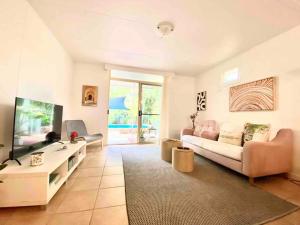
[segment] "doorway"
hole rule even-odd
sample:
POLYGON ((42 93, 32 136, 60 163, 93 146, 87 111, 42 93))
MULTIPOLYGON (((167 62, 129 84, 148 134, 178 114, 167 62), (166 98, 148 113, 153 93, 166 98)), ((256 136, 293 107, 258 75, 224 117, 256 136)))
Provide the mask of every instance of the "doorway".
POLYGON ((160 133, 160 121, 161 107, 161 103, 162 87, 159 85, 140 83, 140 96, 141 100, 140 103, 139 120, 141 125, 139 135, 139 143, 156 143, 159 141, 160 133))
POLYGON ((160 116, 161 108, 162 88, 160 84, 155 84, 144 82, 116 79, 111 79, 110 84, 109 106, 108 115, 108 144, 125 144, 148 143, 156 143, 159 141, 160 131, 160 116))

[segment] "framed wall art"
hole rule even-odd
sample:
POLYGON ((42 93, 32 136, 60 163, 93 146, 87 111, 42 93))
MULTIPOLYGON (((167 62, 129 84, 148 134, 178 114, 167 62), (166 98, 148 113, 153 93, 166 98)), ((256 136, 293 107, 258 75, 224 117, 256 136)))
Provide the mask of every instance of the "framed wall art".
POLYGON ((240 85, 235 86, 230 88, 229 99, 229 109, 231 112, 252 111, 270 111, 275 110, 275 98, 276 76, 267 78, 248 83, 240 85))
POLYGON ((206 104, 207 92, 205 91, 201 92, 200 91, 197 95, 197 111, 205 111, 206 109, 206 104))
POLYGON ((98 92, 98 87, 96 86, 83 85, 82 90, 82 105, 85 106, 97 106, 98 92))

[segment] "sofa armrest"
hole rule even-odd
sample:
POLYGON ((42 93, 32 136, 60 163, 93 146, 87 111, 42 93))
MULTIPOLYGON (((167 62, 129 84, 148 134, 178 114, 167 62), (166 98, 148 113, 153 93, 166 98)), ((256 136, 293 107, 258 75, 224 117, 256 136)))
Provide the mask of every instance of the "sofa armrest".
POLYGON ((184 128, 186 129, 182 129, 181 132, 180 136, 182 137, 184 135, 193 135, 194 131, 194 129, 188 128, 184 128))
POLYGON ((246 143, 242 154, 242 170, 243 174, 252 177, 257 177, 275 174, 286 173, 290 171, 292 167, 293 141, 293 134, 292 130, 288 129, 280 129, 273 140, 269 142, 255 142, 251 141, 246 143))

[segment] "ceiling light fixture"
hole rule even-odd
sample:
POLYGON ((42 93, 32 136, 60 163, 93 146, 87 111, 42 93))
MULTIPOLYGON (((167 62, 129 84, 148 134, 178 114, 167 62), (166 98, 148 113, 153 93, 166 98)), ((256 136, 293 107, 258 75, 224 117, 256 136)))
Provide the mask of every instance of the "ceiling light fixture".
POLYGON ((161 37, 167 36, 168 35, 172 32, 174 31, 174 25, 172 23, 165 21, 164 22, 160 22, 157 26, 157 29, 161 37))

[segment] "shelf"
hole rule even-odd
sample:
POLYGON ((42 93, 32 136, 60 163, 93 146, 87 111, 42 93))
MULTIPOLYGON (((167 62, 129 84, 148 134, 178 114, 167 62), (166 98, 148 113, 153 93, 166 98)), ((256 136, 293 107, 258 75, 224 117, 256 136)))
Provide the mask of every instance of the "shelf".
POLYGON ((0 179, 4 181, 0 186, 0 193, 5 193, 5 198, 0 198, 0 207, 30 206, 31 205, 46 205, 60 188, 68 179, 86 155, 86 141, 81 141, 75 144, 66 143, 67 149, 58 151, 63 145, 56 143, 40 150, 45 152, 44 157, 44 165, 34 167, 30 166, 30 154, 20 159, 22 165, 18 166, 14 162, 10 162, 6 168, 0 172, 0 179), (58 181, 49 183, 50 179, 50 174, 54 173, 58 173, 60 177, 58 181), (68 162, 70 157, 74 156, 75 163, 68 171, 68 162), (27 188, 17 188, 21 186, 27 188))
MULTIPOLYGON (((51 185, 49 187, 50 192, 49 193, 49 197, 48 195, 49 200, 50 200, 63 184, 67 181, 70 176, 78 166, 85 157, 86 154, 84 153, 80 154, 77 154, 77 162, 73 165, 71 169, 66 171, 65 175, 61 177, 61 178, 57 184, 51 185)), ((68 162, 68 158, 66 162, 68 162)))

